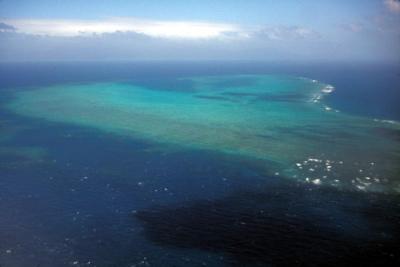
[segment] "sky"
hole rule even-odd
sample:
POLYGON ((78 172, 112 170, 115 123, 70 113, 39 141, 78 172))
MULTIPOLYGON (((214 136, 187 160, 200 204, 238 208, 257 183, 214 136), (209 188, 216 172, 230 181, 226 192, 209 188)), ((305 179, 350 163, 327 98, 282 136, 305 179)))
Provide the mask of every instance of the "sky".
POLYGON ((0 0, 0 61, 121 60, 252 60, 275 61, 343 61, 400 62, 400 0, 288 0, 284 1, 260 0, 131 0, 0 0))

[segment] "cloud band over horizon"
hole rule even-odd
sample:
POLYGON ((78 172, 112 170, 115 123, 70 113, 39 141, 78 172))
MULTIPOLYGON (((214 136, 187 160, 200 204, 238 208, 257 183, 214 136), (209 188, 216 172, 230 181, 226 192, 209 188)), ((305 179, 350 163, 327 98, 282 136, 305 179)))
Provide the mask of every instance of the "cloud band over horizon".
POLYGON ((7 25, 11 25, 16 28, 18 32, 27 34, 38 35, 58 36, 69 37, 87 35, 120 32, 133 32, 159 38, 205 39, 217 37, 230 32, 234 32, 238 33, 243 31, 240 27, 232 24, 220 23, 199 22, 185 21, 171 21, 149 20, 124 17, 126 18, 115 18, 99 20, 64 20, 52 19, 25 19, 3 20, 7 25))

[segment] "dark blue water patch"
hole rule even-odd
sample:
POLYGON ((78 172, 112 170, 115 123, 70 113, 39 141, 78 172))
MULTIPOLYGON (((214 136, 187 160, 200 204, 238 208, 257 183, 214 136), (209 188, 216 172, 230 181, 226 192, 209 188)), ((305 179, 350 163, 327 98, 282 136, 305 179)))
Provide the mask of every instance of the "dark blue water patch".
POLYGON ((363 130, 353 127, 352 132, 348 132, 349 128, 345 130, 338 129, 336 130, 330 130, 322 129, 318 125, 310 124, 306 124, 301 127, 297 128, 281 127, 276 127, 275 130, 279 132, 282 136, 289 135, 303 138, 306 140, 319 140, 327 144, 332 143, 332 144, 339 143, 343 140, 349 140, 353 139, 358 138, 358 134, 363 133, 363 130), (336 138, 331 138, 333 136, 336 138))
POLYGON ((242 99, 247 99, 251 101, 261 101, 272 102, 270 101, 279 102, 303 102, 306 100, 304 95, 299 93, 293 93, 281 94, 277 95, 270 93, 256 93, 236 92, 224 92, 220 95, 228 96, 238 101, 242 99))
POLYGON ((260 95, 260 93, 254 93, 238 92, 223 92, 222 95, 226 95, 234 97, 259 97, 260 95))
POLYGON ((336 266, 363 265, 374 266, 378 265, 393 266, 400 258, 400 249, 397 244, 400 237, 400 199, 396 197, 350 192, 339 192, 335 190, 318 188, 279 181, 278 183, 270 183, 262 191, 252 192, 240 192, 221 199, 182 204, 176 207, 158 206, 140 211, 134 216, 142 222, 145 229, 145 236, 159 246, 197 249, 224 254, 230 264, 237 266, 336 266))
POLYGON ((211 82, 213 86, 217 91, 218 89, 219 88, 237 88, 254 87, 257 82, 258 81, 251 76, 240 76, 238 77, 233 77, 229 79, 224 80, 222 79, 215 80, 211 82))
POLYGON ((235 99, 228 98, 221 96, 216 96, 200 95, 195 95, 194 97, 202 99, 211 100, 225 101, 232 102, 237 102, 233 100, 235 99))
POLYGON ((304 102, 304 95, 293 93, 291 94, 274 95, 272 94, 263 94, 255 100, 264 101, 270 102, 268 101, 283 102, 304 102))

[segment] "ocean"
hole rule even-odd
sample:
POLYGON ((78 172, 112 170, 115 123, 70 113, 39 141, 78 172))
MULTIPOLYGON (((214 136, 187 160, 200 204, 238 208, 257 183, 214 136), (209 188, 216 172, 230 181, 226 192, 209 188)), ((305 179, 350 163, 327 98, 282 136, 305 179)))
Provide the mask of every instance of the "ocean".
POLYGON ((400 256, 398 242, 400 235, 400 145, 400 67, 394 64, 296 63, 270 63, 241 61, 223 62, 149 62, 74 62, 0 63, 0 256, 0 266, 285 266, 290 265, 327 266, 371 264, 394 265, 400 256))

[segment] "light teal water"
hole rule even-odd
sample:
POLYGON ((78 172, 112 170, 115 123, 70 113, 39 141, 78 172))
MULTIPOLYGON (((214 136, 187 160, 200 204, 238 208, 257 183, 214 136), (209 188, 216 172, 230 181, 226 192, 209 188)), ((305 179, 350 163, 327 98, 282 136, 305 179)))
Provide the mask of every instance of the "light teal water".
POLYGON ((400 127, 395 121, 391 123, 353 116, 331 109, 323 103, 323 97, 334 89, 330 86, 310 79, 295 77, 265 75, 261 76, 245 75, 217 76, 183 78, 190 85, 186 90, 175 91, 150 88, 128 83, 65 84, 17 92, 8 108, 18 114, 58 122, 92 127, 105 131, 151 141, 162 146, 168 144, 181 149, 190 148, 210 150, 252 162, 260 169, 282 178, 294 179, 323 186, 327 185, 346 189, 394 192, 400 192, 399 173, 398 164, 400 156, 397 138, 400 127))

